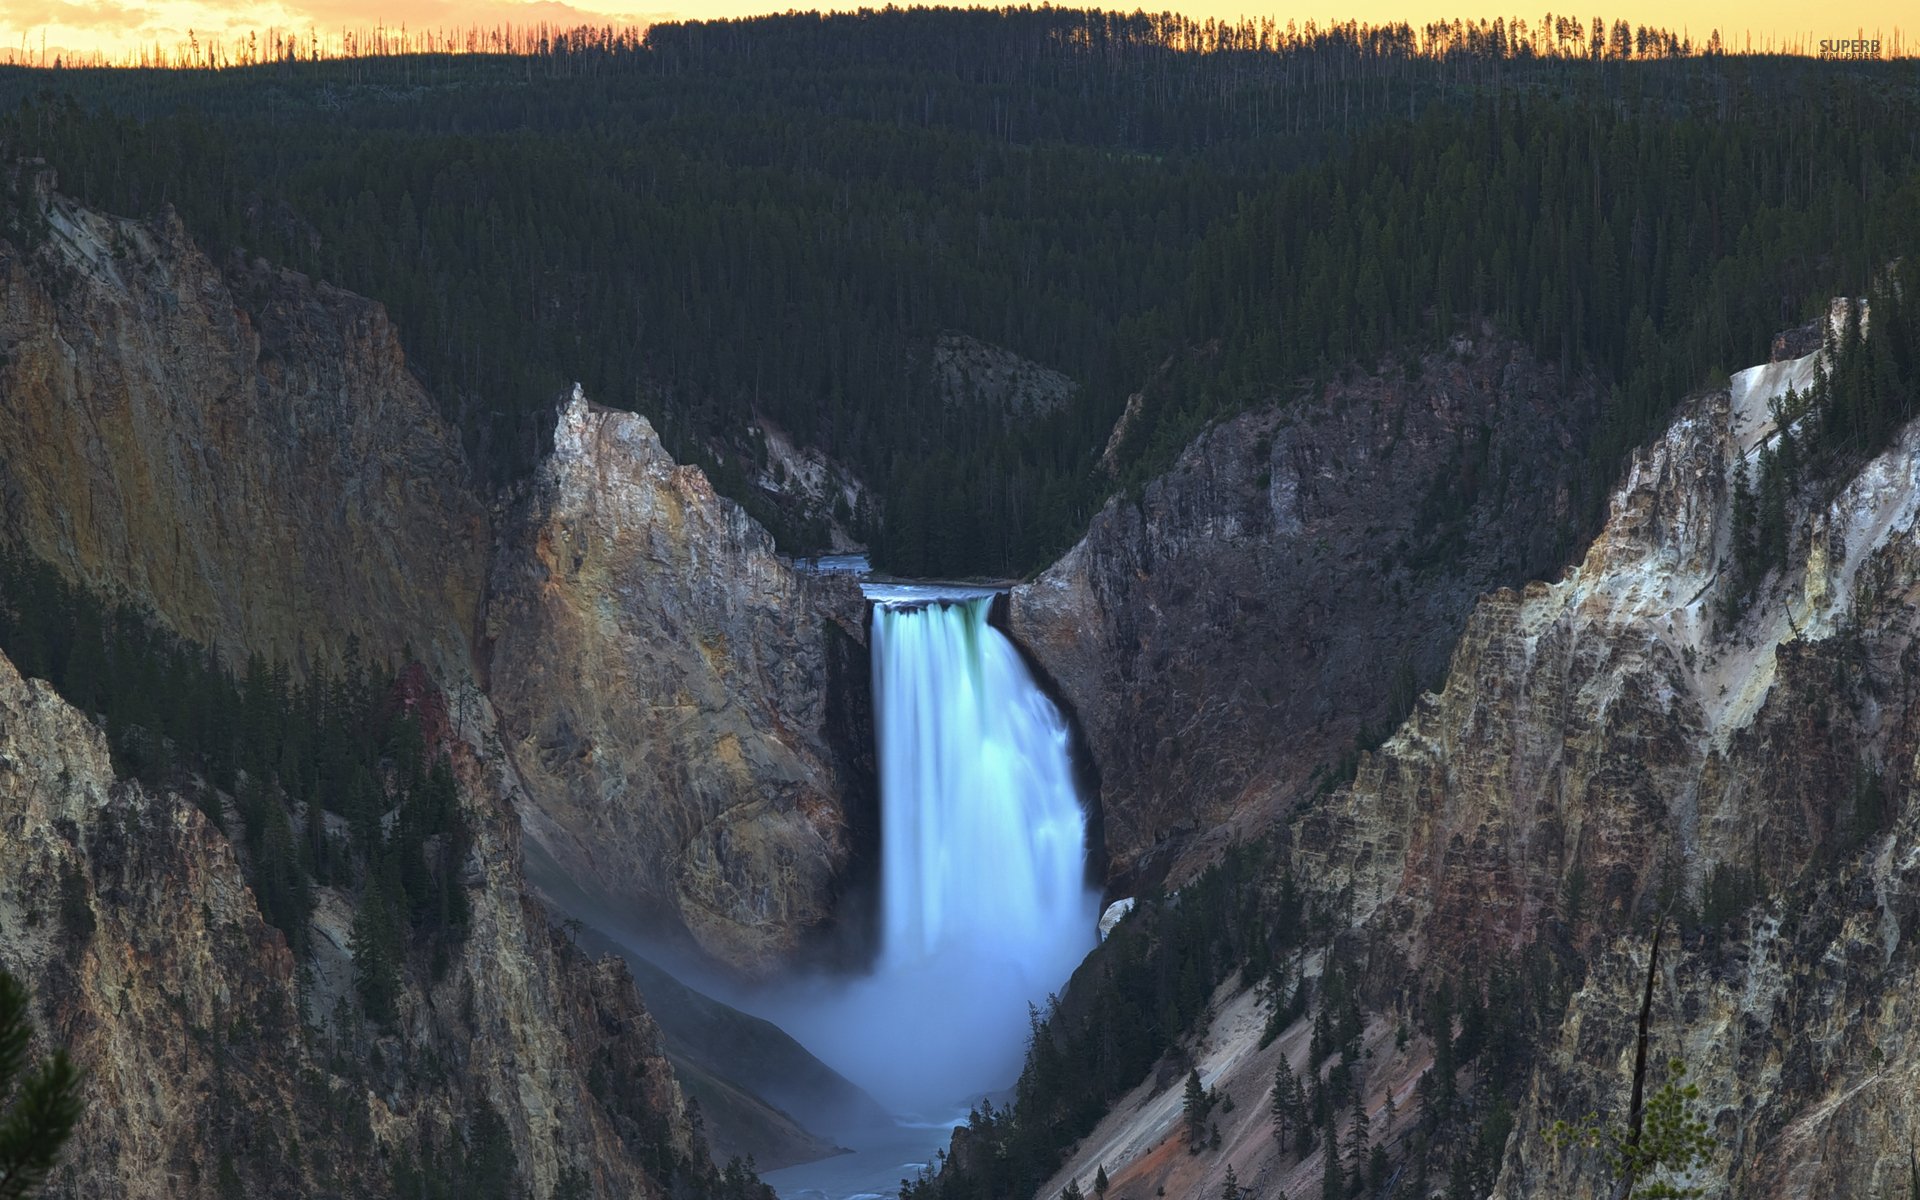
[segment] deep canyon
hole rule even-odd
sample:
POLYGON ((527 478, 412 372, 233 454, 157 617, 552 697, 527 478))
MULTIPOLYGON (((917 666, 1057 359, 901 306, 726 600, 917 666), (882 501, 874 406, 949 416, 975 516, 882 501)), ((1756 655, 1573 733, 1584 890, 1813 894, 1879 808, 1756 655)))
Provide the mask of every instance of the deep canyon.
MULTIPOLYGON (((1851 322, 1876 337, 1872 309, 1847 297, 1761 362, 1693 394, 1590 505, 1603 385, 1481 322, 1422 355, 1349 371, 1210 423, 1152 479, 1107 499, 1071 548, 1031 579, 984 585, 865 580, 797 562, 701 469, 674 460, 651 422, 574 388, 554 397, 536 467, 502 486, 481 478, 377 302, 243 254, 215 262, 177 219, 131 220, 81 205, 37 169, 18 181, 45 237, 0 243, 0 546, 230 665, 277 664, 291 687, 379 663, 425 759, 447 766, 461 836, 432 834, 437 885, 459 890, 462 939, 402 957, 388 1018, 354 1012, 367 881, 317 882, 300 938, 269 920, 240 784, 130 778, 98 717, 0 656, 0 963, 37 983, 39 1029, 86 1067, 88 1109, 49 1195, 398 1196, 402 1168, 478 1155, 477 1128, 509 1149, 520 1195, 721 1196, 729 1157, 750 1155, 793 1197, 816 1179, 838 1200, 947 1160, 951 1182, 989 1156, 970 1105, 1017 1106, 1069 1022, 1125 1034, 1114 1010, 1077 1008, 1126 971, 1179 975, 1165 942, 1223 859, 1256 863, 1237 921, 1300 916, 1283 960, 1167 983, 1196 1004, 1148 1015, 1169 1048, 1060 1145, 1035 1200, 1109 1181, 1113 1197, 1304 1196, 1343 1149, 1273 1136, 1275 1076, 1352 1080, 1340 1123, 1410 1188, 1435 1163, 1497 1197, 1611 1195, 1602 1154, 1547 1135, 1555 1118, 1618 1112, 1634 1056, 1653 920, 1684 911, 1651 982, 1648 1037, 1688 1067, 1716 1151, 1688 1179, 1710 1196, 1904 1195, 1920 1130, 1920 694, 1920 424, 1778 499, 1778 557, 1749 571, 1748 478, 1782 452, 1851 322), (1510 1060, 1453 1061, 1486 1007, 1529 1009, 1510 1060), (1214 1114, 1211 1144, 1190 1148, 1188 1071, 1214 1114)), ((951 341, 939 361, 996 411, 1023 414, 1058 376, 984 343, 951 341)), ((350 818, 289 800, 290 819, 322 843, 350 818)))

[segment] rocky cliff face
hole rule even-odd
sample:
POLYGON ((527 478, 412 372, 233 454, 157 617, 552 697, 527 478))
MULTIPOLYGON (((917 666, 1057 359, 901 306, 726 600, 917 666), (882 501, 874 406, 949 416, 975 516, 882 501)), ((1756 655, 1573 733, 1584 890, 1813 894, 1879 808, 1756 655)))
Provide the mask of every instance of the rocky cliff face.
POLYGON ((1551 1119, 1624 1109, 1652 906, 1701 903, 1719 871, 1756 872, 1759 902, 1668 949, 1654 1012, 1654 1055, 1686 1058, 1723 1151, 1698 1180, 1714 1196, 1882 1195, 1904 1172, 1916 1129, 1913 983, 1920 916, 1920 831, 1913 802, 1920 700, 1914 689, 1920 597, 1920 427, 1801 514, 1788 566, 1770 577, 1753 607, 1729 626, 1719 602, 1730 585, 1731 487, 1735 463, 1774 437, 1767 401, 1812 379, 1816 355, 1742 371, 1729 389, 1692 402, 1661 440, 1637 455, 1586 558, 1557 582, 1495 592, 1474 609, 1444 684, 1331 802, 1295 826, 1294 868, 1338 899, 1366 940, 1382 991, 1462 962, 1496 962, 1541 939, 1583 949, 1591 969, 1535 1070, 1530 1104, 1508 1145, 1498 1195, 1603 1196, 1609 1185, 1593 1153, 1550 1151, 1541 1135, 1551 1119))
POLYGON ((850 581, 798 574, 775 554, 770 537, 734 504, 716 495, 701 472, 674 464, 643 417, 596 408, 577 392, 560 414, 552 457, 504 520, 488 609, 488 689, 538 815, 529 827, 568 877, 601 895, 609 911, 663 907, 706 953, 747 974, 763 971, 795 953, 806 933, 824 926, 855 844, 841 805, 840 759, 828 736, 834 659, 864 641, 864 605, 850 581))
POLYGON ((36 989, 41 1032, 69 1046, 87 1073, 87 1115, 54 1182, 52 1195, 158 1197, 188 1194, 290 1197, 392 1195, 394 1163, 472 1133, 484 1105, 504 1122, 525 1186, 544 1198, 570 1173, 596 1195, 663 1196, 661 1182, 641 1155, 657 1144, 686 1155, 693 1145, 680 1094, 624 967, 590 961, 557 935, 518 879, 516 822, 505 808, 476 804, 468 886, 474 909, 471 935, 441 980, 411 979, 395 1029, 384 1034, 308 1020, 306 986, 281 934, 263 921, 228 839, 186 798, 116 781, 103 735, 41 682, 25 680, 0 656, 0 962, 36 989))
POLYGON ((1319 397, 1247 414, 1209 430, 1136 499, 1115 499, 1096 517, 1087 536, 1045 574, 1013 592, 1008 621, 1077 713, 1100 774, 1107 844, 1115 872, 1183 873, 1229 834, 1263 828, 1315 782, 1335 772, 1370 725, 1385 729, 1422 681, 1436 680, 1476 598, 1489 588, 1554 568, 1571 540, 1575 507, 1569 495, 1594 403, 1589 388, 1563 389, 1553 374, 1507 344, 1462 342, 1449 355, 1426 358, 1413 379, 1401 373, 1333 384, 1319 397))
POLYGON ((471 493, 460 447, 405 364, 396 334, 379 304, 259 263, 223 271, 202 254, 175 219, 151 224, 102 216, 43 190, 49 238, 35 255, 0 243, 0 510, 9 539, 94 589, 149 604, 182 633, 242 663, 250 651, 293 664, 337 659, 352 639, 370 657, 398 660, 409 645, 446 679, 461 675, 478 612, 489 540, 484 510, 471 493))
MULTIPOLYGON (((491 1108, 509 1128, 524 1181, 540 1198, 580 1171, 596 1195, 653 1195, 663 1155, 692 1152, 679 1093, 625 969, 590 962, 556 934, 521 875, 522 822, 563 851, 587 845, 650 914, 684 924, 701 950, 754 972, 793 950, 823 918, 870 831, 838 808, 872 773, 848 750, 849 782, 835 778, 867 678, 858 622, 830 623, 845 599, 787 573, 758 528, 651 447, 637 459, 622 435, 567 441, 568 499, 605 507, 611 526, 562 508, 579 532, 608 536, 593 564, 612 590, 597 596, 553 554, 565 522, 519 521, 524 544, 496 535, 450 433, 402 360, 397 337, 377 304, 257 263, 215 266, 171 220, 152 225, 93 214, 46 189, 47 238, 30 247, 0 241, 0 544, 50 561, 76 582, 149 609, 164 626, 217 647, 235 667, 248 657, 325 667, 350 649, 398 664, 410 647, 465 789, 471 933, 447 977, 410 979, 391 1033, 340 1025, 335 1003, 350 994, 352 896, 319 888, 309 963, 295 965, 251 906, 233 850, 191 803, 114 784, 104 751, 90 764, 90 793, 28 754, 0 820, 33 854, 0 856, 0 894, 24 898, 0 926, 0 962, 55 981, 54 1033, 80 1043, 100 1091, 84 1161, 66 1178, 96 1194, 171 1195, 234 1158, 248 1194, 380 1194, 396 1155, 445 1145, 491 1108), (498 603, 554 629, 515 629, 501 666, 529 640, 577 670, 506 669, 499 720, 473 652, 493 578, 515 584, 552 568, 556 586, 504 591, 498 603), (534 713, 564 712, 594 736, 663 729, 660 740, 560 763, 524 743, 534 713), (102 930, 84 954, 57 946, 49 881, 76 871, 102 930), (628 545, 626 519, 672 510, 673 519, 628 545), (238 1054, 257 1097, 218 1082, 238 1054), (642 489, 632 498, 585 482, 597 475, 642 489), (107 876, 104 855, 125 855, 135 874, 107 876), (653 839, 612 848, 608 834, 653 839), (582 796, 614 800, 612 816, 582 796)), ((37 744, 41 758, 92 727, 72 714, 37 744)))
MULTIPOLYGON (((1555 1118, 1623 1121, 1654 914, 1671 916, 1652 1007, 1652 1060, 1684 1059, 1718 1149, 1690 1181, 1712 1197, 1905 1196, 1920 1122, 1915 1019, 1920 897, 1920 424, 1881 455, 1804 486, 1790 505, 1789 555, 1732 616, 1735 467, 1778 439, 1772 400, 1813 383, 1819 355, 1808 353, 1737 373, 1728 388, 1689 401, 1663 437, 1638 453, 1612 496, 1603 531, 1557 582, 1494 589, 1470 608, 1439 689, 1421 696, 1395 734, 1359 760, 1354 779, 1277 825, 1278 851, 1329 926, 1326 945, 1291 965, 1311 978, 1336 954, 1364 991, 1365 1109, 1395 1163, 1415 1163, 1441 1139, 1444 1163, 1479 1154, 1472 1131, 1427 1112, 1437 1048, 1425 1022, 1434 985, 1541 970, 1539 1046, 1508 1058, 1527 1072, 1509 1135, 1488 1147, 1484 1177, 1499 1198, 1612 1196, 1614 1185, 1596 1151, 1552 1146, 1544 1134, 1555 1118)), ((1229 1166, 1260 1195, 1318 1187, 1325 1148, 1300 1159, 1276 1151, 1264 1112, 1221 1119, 1223 1149, 1193 1159, 1181 1148, 1177 1074, 1144 1083, 1076 1147, 1044 1196, 1103 1167, 1119 1189, 1216 1192, 1229 1166)), ((1142 556, 1133 571, 1090 569, 1097 535, 1014 602, 1069 692, 1087 659, 1113 677, 1157 644, 1176 681, 1234 613, 1175 640, 1159 612, 1134 606, 1136 637, 1112 639, 1113 617, 1077 637, 1052 612, 1114 613, 1115 598, 1155 595, 1158 560, 1142 556)), ((1263 1047, 1245 1009, 1268 1009, 1230 981, 1188 1047, 1210 1088, 1260 1105, 1281 1052, 1305 1072, 1306 1018, 1263 1047)), ((1245 536, 1218 503, 1167 512, 1162 538, 1238 582, 1223 552, 1245 536)), ((1258 780, 1281 756, 1211 739, 1234 724, 1202 706, 1190 721, 1192 756, 1258 780)), ((1216 429, 1168 481, 1188 488, 1231 442, 1216 429)), ((1141 528, 1142 518, 1110 509, 1101 522, 1141 528)), ((1242 681, 1257 667, 1226 664, 1224 678, 1242 681)), ((1803 337, 1782 342, 1783 353, 1819 346, 1803 337)), ((1131 544, 1154 545, 1149 526, 1131 544)))
POLYGON ((498 529, 470 482, 457 440, 405 364, 397 335, 379 304, 259 263, 214 265, 172 220, 153 225, 94 214, 51 191, 40 181, 48 238, 32 251, 0 242, 0 537, 102 594, 134 600, 184 636, 216 647, 237 667, 252 653, 296 667, 334 662, 349 648, 397 664, 409 650, 469 708, 498 708, 525 785, 511 788, 540 844, 618 907, 667 923, 702 954, 751 974, 771 970, 824 925, 868 841, 871 800, 870 772, 844 718, 865 688, 863 612, 855 592, 793 574, 759 525, 666 455, 644 420, 570 406, 560 415, 555 455, 498 529), (488 682, 473 655, 485 621, 488 682))

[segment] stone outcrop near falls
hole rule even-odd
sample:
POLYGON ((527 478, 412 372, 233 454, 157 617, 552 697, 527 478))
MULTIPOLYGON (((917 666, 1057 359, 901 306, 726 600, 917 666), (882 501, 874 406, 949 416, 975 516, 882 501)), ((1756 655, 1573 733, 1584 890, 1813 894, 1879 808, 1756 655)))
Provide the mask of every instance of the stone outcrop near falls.
POLYGON ((858 839, 840 802, 855 751, 833 745, 831 700, 864 678, 864 601, 849 580, 799 574, 775 554, 771 538, 736 505, 716 495, 700 471, 673 463, 644 417, 597 408, 577 392, 560 413, 552 455, 503 520, 486 622, 488 689, 533 802, 532 832, 569 878, 615 913, 664 908, 704 951, 742 973, 754 974, 794 955, 807 932, 824 927, 858 839))
POLYGON ((1086 537, 1043 575, 1013 592, 1008 623, 1076 711, 1100 775, 1106 842, 1115 872, 1184 873, 1218 842, 1194 835, 1262 829, 1352 749, 1363 726, 1386 724, 1396 684, 1436 680, 1476 598, 1487 589, 1555 568, 1571 537, 1577 510, 1569 492, 1594 406, 1590 387, 1572 388, 1510 344, 1489 339, 1424 359, 1414 379, 1398 373, 1331 384, 1321 396, 1236 417, 1208 431, 1136 499, 1116 498, 1096 517, 1086 537))
POLYGON ((692 469, 676 468, 639 417, 589 438, 562 415, 558 455, 501 526, 474 489, 456 437, 405 363, 398 335, 378 303, 261 263, 213 264, 171 216, 153 224, 97 214, 51 191, 43 174, 33 199, 47 214, 47 239, 31 249, 0 241, 0 541, 52 563, 76 582, 147 607, 176 632, 217 647, 236 668, 252 653, 301 668, 330 663, 356 642, 365 657, 398 663, 409 648, 483 725, 500 705, 512 757, 527 776, 502 778, 540 842, 627 917, 672 921, 702 955, 751 974, 771 970, 824 922, 870 829, 841 805, 872 808, 870 751, 858 716, 867 681, 858 595, 797 577, 774 556, 768 536, 692 469), (491 628, 491 697, 473 646, 491 628), (564 534, 582 539, 571 552, 555 550, 564 534))
POLYGON ((593 964, 549 928, 548 916, 518 880, 516 822, 508 811, 481 803, 469 814, 476 840, 468 868, 472 931, 441 981, 416 980, 404 996, 396 1032, 376 1037, 377 1055, 359 1059, 302 1015, 303 985, 285 940, 261 918, 230 843, 190 800, 115 780, 104 736, 41 682, 25 680, 0 656, 0 962, 34 987, 40 1031, 69 1046, 86 1073, 86 1115, 52 1184, 51 1196, 151 1198, 239 1193, 257 1198, 391 1195, 397 1155, 457 1135, 483 1101, 501 1115, 533 1196, 550 1196, 564 1171, 576 1172, 597 1196, 663 1195, 641 1164, 643 1137, 661 1136, 687 1154, 692 1136, 677 1086, 626 971, 611 959, 593 964))
MULTIPOLYGON (((370 1152, 312 1114, 350 1113, 388 1153, 446 1133, 485 1099, 509 1125, 527 1184, 544 1200, 566 1166, 587 1170, 596 1195, 652 1195, 633 1145, 690 1142, 677 1091, 625 968, 588 962, 548 928, 551 918, 521 876, 522 826, 606 851, 598 810, 539 808, 572 795, 505 737, 473 650, 486 618, 490 562, 532 564, 537 548, 495 537, 496 517, 474 492, 455 437, 402 359, 398 339, 379 304, 261 264, 211 263, 171 217, 152 224, 97 215, 44 188, 48 237, 29 247, 0 240, 0 545, 48 560, 74 581, 149 609, 164 626, 216 646, 236 668, 253 652, 295 668, 326 665, 356 641, 365 656, 398 663, 409 646, 446 697, 442 737, 466 786, 472 933, 446 981, 410 980, 396 1034, 380 1042, 384 1074, 342 1082, 325 1067, 334 1002, 350 988, 350 897, 320 889, 307 1013, 295 1016, 296 966, 250 907, 232 848, 190 803, 114 784, 102 750, 84 802, 53 768, 17 780, 1 807, 3 849, 0 896, 26 897, 0 918, 0 963, 54 980, 53 1032, 80 1042, 89 1063, 145 1091, 139 1104, 104 1093, 79 1178, 96 1194, 179 1195, 181 1171, 213 1171, 240 1127, 299 1133, 303 1166, 233 1144, 245 1182, 284 1168, 286 1195, 380 1194, 390 1158, 324 1187, 317 1163, 361 1164, 370 1152), (73 867, 93 891, 100 961, 124 964, 122 992, 92 990, 100 964, 58 950, 49 880, 73 867), (139 888, 105 877, 103 854, 131 853, 116 833, 123 809, 163 831, 138 834, 139 888), (271 1094, 209 1092, 210 1064, 234 1062, 271 1094), (243 1051, 198 1038, 237 1022, 252 1031, 243 1051), (296 1090, 317 1064, 332 1101, 296 1090)), ((849 754, 851 786, 832 779, 822 740, 850 746, 867 683, 863 645, 805 605, 838 611, 843 599, 782 577, 761 532, 712 495, 699 475, 658 464, 695 516, 645 545, 715 571, 670 574, 667 560, 629 558, 629 567, 662 574, 618 623, 578 625, 565 607, 523 606, 521 616, 569 621, 547 640, 588 662, 614 659, 623 645, 693 645, 717 679, 765 669, 797 679, 817 666, 853 685, 840 705, 787 688, 740 716, 706 714, 714 730, 736 720, 740 739, 677 741, 685 778, 725 780, 731 800, 675 815, 668 805, 712 799, 663 788, 641 792, 661 822, 690 833, 621 848, 650 915, 677 921, 684 904, 705 953, 759 972, 796 944, 828 905, 861 835, 836 806, 872 773, 849 754), (839 843, 802 844, 814 857, 792 863, 750 831, 735 842, 725 812, 761 795, 794 801, 839 843), (742 545, 763 556, 757 619, 715 624, 688 590, 741 563, 742 545), (707 915, 760 907, 749 940, 707 915)), ((581 700, 582 678, 554 678, 565 692, 551 704, 510 672, 512 711, 644 707, 659 675, 586 672, 606 694, 581 700)), ((597 796, 603 768, 623 783, 657 762, 607 753, 566 767, 563 779, 597 796)), ((701 705, 734 703, 722 690, 691 686, 701 705)), ((61 739, 91 731, 71 713, 61 739)))
POLYGON ((462 675, 482 593, 489 534, 483 508, 471 493, 459 445, 408 368, 384 309, 371 301, 259 263, 223 271, 193 244, 176 217, 153 224, 104 216, 43 190, 48 240, 34 255, 0 242, 0 510, 5 537, 95 590, 149 604, 180 632, 243 663, 249 651, 292 664, 336 659, 353 638, 370 658, 398 660, 409 644, 444 679, 462 675))

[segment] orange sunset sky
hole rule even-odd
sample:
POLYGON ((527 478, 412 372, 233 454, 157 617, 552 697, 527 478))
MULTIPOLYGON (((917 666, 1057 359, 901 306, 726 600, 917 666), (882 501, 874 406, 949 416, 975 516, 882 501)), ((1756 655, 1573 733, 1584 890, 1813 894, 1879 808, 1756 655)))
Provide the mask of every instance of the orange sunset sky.
MULTIPOLYGON (((860 4, 799 5, 738 0, 415 0, 261 0, 252 4, 230 0, 0 0, 0 61, 37 61, 61 51, 99 52, 124 59, 144 48, 183 46, 191 30, 197 39, 244 40, 248 31, 315 31, 324 43, 337 42, 342 29, 371 30, 376 26, 442 29, 512 25, 645 24, 664 19, 739 16, 798 7, 855 8, 860 4)), ((1499 6, 1480 0, 1450 6, 1442 0, 1356 0, 1339 7, 1262 5, 1235 0, 1188 0, 1154 5, 1202 18, 1274 17, 1281 22, 1354 18, 1368 23, 1519 15, 1534 23, 1546 12, 1576 12, 1688 32, 1700 43, 1717 27, 1732 49, 1741 49, 1749 35, 1756 50, 1790 41, 1810 46, 1825 38, 1878 35, 1891 50, 1897 26, 1915 24, 1912 0, 1669 0, 1627 0, 1617 5, 1551 3, 1499 6)))

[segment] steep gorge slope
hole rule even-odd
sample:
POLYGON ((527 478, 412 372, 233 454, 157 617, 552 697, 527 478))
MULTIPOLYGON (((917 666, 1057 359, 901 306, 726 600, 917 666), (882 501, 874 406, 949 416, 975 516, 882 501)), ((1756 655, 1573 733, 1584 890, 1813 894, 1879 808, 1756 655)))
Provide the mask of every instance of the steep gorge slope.
POLYGON ((1578 507, 1569 493, 1597 406, 1590 381, 1563 388, 1558 376, 1510 343, 1488 336, 1424 358, 1411 375, 1401 369, 1330 384, 1321 395, 1236 416, 1208 431, 1138 497, 1111 500, 1073 550, 1010 598, 1009 627, 1049 673, 1078 717, 1100 774, 1107 847, 1115 873, 1183 877, 1217 847, 1221 833, 1257 831, 1350 754, 1359 735, 1397 719, 1420 683, 1437 679, 1476 596, 1554 567, 1573 536, 1578 507))
POLYGON ((559 415, 552 454, 504 517, 486 616, 487 687, 534 802, 531 829, 565 874, 613 912, 661 909, 703 949, 744 974, 764 972, 795 957, 806 935, 827 927, 858 836, 842 803, 858 796, 863 737, 833 740, 835 706, 865 683, 864 603, 850 579, 803 575, 775 554, 771 537, 736 505, 717 496, 699 470, 675 465, 644 417, 594 407, 577 390, 559 415))
MULTIPOLYGON (((1786 561, 1761 578, 1749 604, 1733 605, 1738 464, 1780 444, 1773 403, 1816 382, 1821 351, 1752 368, 1683 407, 1664 436, 1635 455, 1595 542, 1557 581, 1494 590, 1472 608, 1440 689, 1420 697, 1407 721, 1342 786, 1285 825, 1276 851, 1327 923, 1325 946, 1290 965, 1316 982, 1336 959, 1359 983, 1367 1024, 1362 1090, 1375 1137, 1411 1166, 1436 1147, 1455 1165, 1452 1185, 1508 1197, 1606 1197, 1613 1188, 1598 1151, 1554 1148, 1544 1134, 1555 1118, 1624 1117, 1651 927, 1662 912, 1670 922, 1652 1007, 1652 1056, 1684 1059, 1717 1150, 1694 1180, 1710 1197, 1904 1196, 1920 1122, 1915 996, 1920 918, 1920 423, 1867 462, 1839 457, 1787 497, 1786 561), (1458 1100, 1436 1079, 1435 988, 1450 986, 1460 1014, 1498 977, 1515 1005, 1514 983, 1537 973, 1538 1031, 1500 1049, 1521 1074, 1500 1078, 1483 1062, 1459 1070, 1458 1100)), ((1325 1142, 1302 1160, 1276 1149, 1264 1116, 1223 1118, 1224 1150, 1188 1157, 1165 1078, 1110 1112, 1042 1195, 1103 1165, 1121 1190, 1217 1192, 1230 1162, 1241 1182, 1294 1195, 1321 1182, 1325 1142)), ((1310 1012, 1262 1052, 1243 1010, 1256 994, 1225 988, 1190 1048, 1212 1085, 1248 1104, 1264 1102, 1278 1051, 1306 1078, 1310 1012)), ((1396 1186, 1445 1183, 1410 1168, 1396 1186)), ((1469 1039, 1464 1016, 1445 1037, 1469 1039)))
POLYGON ((0 503, 8 539, 93 589, 150 603, 184 634, 243 663, 248 652, 291 663, 336 661, 352 638, 370 658, 398 659, 409 644, 443 677, 458 675, 478 612, 487 546, 486 514, 471 492, 461 453, 403 359, 397 334, 378 304, 258 262, 223 272, 196 248, 176 218, 150 224, 102 216, 56 195, 44 173, 31 182, 48 230, 39 254, 0 246, 0 503))

